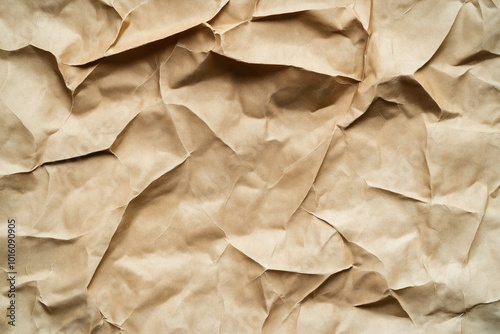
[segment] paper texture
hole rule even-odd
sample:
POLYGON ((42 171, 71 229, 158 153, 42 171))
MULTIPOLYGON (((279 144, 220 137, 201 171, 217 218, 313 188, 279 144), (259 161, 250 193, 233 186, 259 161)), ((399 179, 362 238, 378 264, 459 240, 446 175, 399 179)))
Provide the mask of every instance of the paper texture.
POLYGON ((50 0, 4 0, 0 2, 0 230, 1 333, 498 333, 500 329, 500 0, 308 0, 50 0))

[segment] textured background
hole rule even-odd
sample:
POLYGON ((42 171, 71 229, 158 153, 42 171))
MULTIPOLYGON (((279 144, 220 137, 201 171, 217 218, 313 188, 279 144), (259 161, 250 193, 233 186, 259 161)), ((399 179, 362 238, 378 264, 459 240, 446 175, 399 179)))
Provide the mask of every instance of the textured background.
POLYGON ((0 254, 1 308, 7 308, 7 219, 17 220, 17 317, 15 330, 1 320, 0 331, 19 333, 497 333, 500 326, 500 31, 500 0, 343 0, 181 0, 99 0, 0 1, 0 254))

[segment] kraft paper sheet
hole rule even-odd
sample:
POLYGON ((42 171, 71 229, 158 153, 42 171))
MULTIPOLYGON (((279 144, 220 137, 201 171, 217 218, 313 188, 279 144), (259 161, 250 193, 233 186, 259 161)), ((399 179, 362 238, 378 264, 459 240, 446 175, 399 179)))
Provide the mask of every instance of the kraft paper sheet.
POLYGON ((4 0, 0 2, 0 282, 0 333, 426 333, 500 333, 500 0, 4 0))

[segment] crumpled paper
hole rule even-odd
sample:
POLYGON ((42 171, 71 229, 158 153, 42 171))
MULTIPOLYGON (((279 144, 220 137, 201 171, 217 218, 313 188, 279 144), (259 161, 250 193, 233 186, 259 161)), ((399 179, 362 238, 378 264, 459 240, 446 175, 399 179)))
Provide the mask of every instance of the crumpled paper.
POLYGON ((371 0, 171 0, 5 0, 0 3, 0 145, 1 287, 0 305, 5 312, 0 331, 6 333, 495 333, 500 329, 500 135, 500 0, 371 0), (8 324, 7 223, 16 220, 16 327, 8 324))

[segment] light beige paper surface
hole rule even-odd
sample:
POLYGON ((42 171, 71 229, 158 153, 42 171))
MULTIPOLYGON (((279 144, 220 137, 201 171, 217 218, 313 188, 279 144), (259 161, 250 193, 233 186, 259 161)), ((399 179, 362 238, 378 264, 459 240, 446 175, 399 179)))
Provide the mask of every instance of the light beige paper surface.
POLYGON ((22 1, 0 1, 0 268, 1 333, 497 333, 500 329, 500 2, 496 0, 388 0, 186 0, 180 1, 142 0, 84 0, 22 1))

